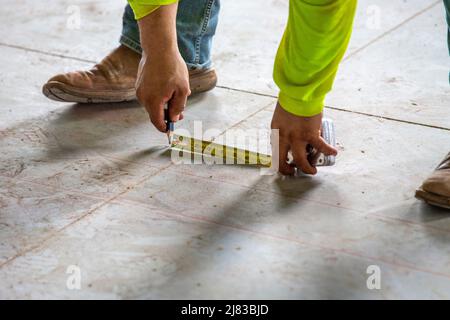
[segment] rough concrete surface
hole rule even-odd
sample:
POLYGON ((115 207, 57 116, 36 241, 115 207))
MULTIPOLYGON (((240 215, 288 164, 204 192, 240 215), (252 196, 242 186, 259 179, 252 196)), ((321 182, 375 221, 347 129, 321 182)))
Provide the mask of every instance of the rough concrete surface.
MULTIPOLYGON (((335 167, 320 168, 316 177, 299 176, 292 178, 260 175, 259 169, 251 166, 173 164, 165 147, 166 137, 153 129, 144 110, 135 102, 116 104, 80 105, 50 101, 41 94, 41 85, 55 73, 88 67, 117 45, 124 1, 61 0, 56 2, 21 0, 0 8, 1 21, 9 27, 0 29, 0 299, 43 298, 89 299, 176 298, 347 299, 450 298, 450 212, 425 205, 414 198, 414 190, 450 149, 450 89, 448 81, 449 64, 443 4, 433 0, 378 1, 360 0, 352 39, 324 113, 335 121, 339 153, 335 167), (81 29, 67 29, 68 6, 77 5, 81 11, 81 29), (367 289, 368 266, 378 266, 381 273, 381 289, 367 289), (70 290, 67 285, 69 266, 77 266, 81 272, 81 290, 70 290)), ((288 0, 267 1, 262 11, 259 0, 225 0, 214 47, 214 61, 219 77, 218 89, 190 98, 181 128, 191 128, 200 119, 204 129, 217 128, 213 137, 218 139, 231 130, 268 129, 278 90, 271 79, 273 58, 285 24, 288 0)))

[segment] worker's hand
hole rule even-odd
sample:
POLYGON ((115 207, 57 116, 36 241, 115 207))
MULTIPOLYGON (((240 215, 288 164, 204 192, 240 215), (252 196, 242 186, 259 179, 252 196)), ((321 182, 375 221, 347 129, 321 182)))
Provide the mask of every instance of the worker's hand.
POLYGON ((139 102, 144 106, 148 113, 153 124, 159 131, 166 132, 166 126, 164 116, 164 105, 168 103, 170 120, 175 122, 183 118, 183 111, 186 105, 187 98, 190 94, 188 70, 186 65, 179 52, 175 52, 165 52, 162 56, 158 57, 153 56, 149 59, 146 53, 143 53, 138 72, 138 79, 136 85, 136 92, 139 102))
POLYGON ((279 172, 285 175, 293 175, 296 167, 306 174, 316 174, 317 170, 315 166, 308 161, 307 152, 307 145, 309 144, 320 152, 326 155, 337 155, 337 150, 326 142, 321 136, 322 113, 311 117, 305 117, 297 116, 286 111, 277 103, 272 120, 271 129, 279 129, 279 172), (287 164, 289 150, 293 157, 293 164, 287 164))
POLYGON ((178 50, 176 28, 177 2, 172 4, 161 6, 153 12, 138 20, 140 34, 141 44, 143 51, 142 58, 140 63, 136 85, 136 92, 138 100, 146 109, 149 114, 151 121, 159 131, 166 132, 166 125, 164 119, 164 108, 167 102, 169 109, 169 116, 171 121, 175 122, 183 118, 182 113, 185 107, 187 98, 190 94, 188 69, 178 50))

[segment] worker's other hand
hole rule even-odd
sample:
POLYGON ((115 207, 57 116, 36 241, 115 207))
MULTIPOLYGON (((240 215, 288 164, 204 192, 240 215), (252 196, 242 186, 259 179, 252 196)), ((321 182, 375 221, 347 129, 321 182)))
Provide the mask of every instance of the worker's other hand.
POLYGON ((144 106, 148 113, 152 123, 159 131, 166 132, 166 125, 164 117, 164 107, 167 102, 169 109, 169 116, 171 121, 175 122, 183 118, 183 111, 186 105, 187 98, 190 94, 188 69, 178 50, 174 50, 171 52, 164 52, 160 55, 150 57, 144 52, 139 66, 136 87, 136 94, 139 102, 144 106))
POLYGON ((278 102, 272 120, 271 129, 279 129, 279 172, 285 175, 293 175, 296 167, 306 174, 316 174, 317 170, 315 166, 309 162, 307 155, 307 148, 308 144, 326 155, 337 155, 337 150, 326 142, 321 136, 322 113, 311 117, 303 117, 292 114, 284 110, 278 102), (288 152, 291 151, 293 158, 293 164, 288 164, 288 152))

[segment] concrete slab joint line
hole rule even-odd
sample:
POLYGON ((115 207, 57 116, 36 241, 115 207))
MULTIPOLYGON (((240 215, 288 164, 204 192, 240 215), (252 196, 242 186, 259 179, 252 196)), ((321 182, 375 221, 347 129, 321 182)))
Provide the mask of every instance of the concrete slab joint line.
POLYGON ((442 0, 438 0, 424 8, 413 15, 392 28, 386 31, 374 39, 370 41, 361 47, 349 53, 342 61, 343 62, 347 61, 348 60, 353 56, 364 50, 368 47, 377 42, 386 36, 390 34, 412 20, 421 15, 435 6, 442 2, 442 0))
MULTIPOLYGON (((385 120, 399 122, 414 125, 432 128, 442 130, 450 131, 450 127, 444 127, 427 124, 414 122, 406 120, 373 114, 342 108, 338 107, 326 106, 323 108, 327 109, 345 112, 362 115, 376 118, 385 120)), ((227 89, 228 90, 245 93, 277 99, 277 96, 268 94, 260 93, 244 90, 223 86, 218 85, 217 88, 227 89)))
POLYGON ((20 50, 36 53, 45 55, 59 58, 72 60, 89 63, 97 63, 97 61, 81 58, 55 53, 53 53, 36 49, 26 47, 17 45, 4 43, 0 42, 0 46, 7 47, 20 50))

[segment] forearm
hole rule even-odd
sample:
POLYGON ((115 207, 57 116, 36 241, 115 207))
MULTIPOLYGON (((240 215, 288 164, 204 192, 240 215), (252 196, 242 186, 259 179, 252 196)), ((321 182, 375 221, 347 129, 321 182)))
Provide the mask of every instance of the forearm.
MULTIPOLYGON (((143 50, 136 83, 136 95, 139 101, 146 109, 149 114, 151 121, 157 129, 163 132, 167 131, 166 119, 164 110, 166 105, 169 112, 169 117, 172 123, 182 119, 182 113, 185 107, 187 98, 190 94, 189 81, 189 77, 187 67, 178 49, 176 27, 176 17, 178 4, 176 3, 161 6, 156 10, 142 18, 138 20, 140 34, 141 46, 143 50)), ((140 0, 141 3, 145 0, 140 0)))
POLYGON ((356 0, 291 0, 290 3, 288 23, 277 53, 274 70, 274 79, 280 90, 279 100, 282 107, 288 112, 301 116, 312 116, 322 112, 325 96, 331 89, 338 67, 347 47, 351 35, 352 23, 356 6, 356 0))
POLYGON ((177 3, 176 2, 172 4, 161 6, 155 11, 139 20, 138 21, 140 33, 141 45, 145 54, 149 55, 166 54, 173 52, 178 52, 176 28, 177 3))

